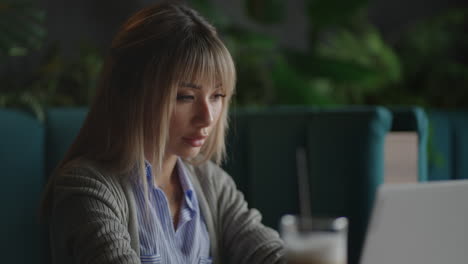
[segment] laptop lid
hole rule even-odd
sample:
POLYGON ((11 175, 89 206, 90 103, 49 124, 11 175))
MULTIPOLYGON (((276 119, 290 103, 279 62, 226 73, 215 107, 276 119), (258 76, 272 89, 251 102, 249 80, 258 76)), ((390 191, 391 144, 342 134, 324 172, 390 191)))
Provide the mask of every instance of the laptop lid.
POLYGON ((439 264, 443 263, 454 264, 468 263, 468 180, 455 180, 451 181, 406 184, 382 185, 377 194, 373 212, 368 230, 361 260, 361 264, 439 264))

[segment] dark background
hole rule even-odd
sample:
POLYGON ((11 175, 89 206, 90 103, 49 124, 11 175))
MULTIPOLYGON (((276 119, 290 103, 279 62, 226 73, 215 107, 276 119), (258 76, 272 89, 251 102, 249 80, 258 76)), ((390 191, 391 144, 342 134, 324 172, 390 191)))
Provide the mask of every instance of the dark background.
MULTIPOLYGON (((104 51, 110 44, 112 37, 128 16, 140 8, 159 1, 141 0, 132 1, 126 0, 88 0, 74 1, 52 0, 41 0, 38 5, 47 11, 46 26, 48 33, 48 43, 58 41, 64 53, 72 56, 80 43, 85 42, 92 43, 104 51)), ((411 24, 421 19, 440 13, 448 8, 466 6, 468 1, 464 0, 375 0, 370 3, 369 18, 378 28, 386 39, 391 42, 397 40, 399 35, 411 24)), ((244 1, 213 0, 212 2, 237 23, 248 26, 253 29, 263 32, 267 32, 279 37, 284 45, 300 49, 305 48, 305 18, 302 11, 304 4, 302 0, 287 0, 287 16, 283 24, 275 26, 263 27, 249 20, 244 10, 244 1)))

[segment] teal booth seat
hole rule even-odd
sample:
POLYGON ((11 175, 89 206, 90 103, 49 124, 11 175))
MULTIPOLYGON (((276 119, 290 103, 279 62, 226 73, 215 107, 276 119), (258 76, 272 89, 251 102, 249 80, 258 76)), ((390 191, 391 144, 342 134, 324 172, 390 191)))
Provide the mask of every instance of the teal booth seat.
POLYGON ((430 132, 428 149, 429 157, 428 155, 429 167, 428 176, 429 180, 440 180, 463 179, 468 179, 468 111, 464 110, 451 111, 433 110, 428 111, 429 121, 429 128, 430 132))
POLYGON ((312 167, 310 176, 311 182, 311 189, 312 211, 322 215, 346 215, 350 220, 348 256, 349 254, 349 264, 358 264, 364 240, 369 218, 378 186, 383 183, 384 173, 384 146, 385 138, 391 126, 392 116, 388 110, 380 107, 364 107, 342 111, 325 111, 317 113, 308 125, 308 149, 311 153, 309 163, 312 167))
POLYGON ((233 110, 232 119, 231 135, 228 141, 228 151, 230 158, 226 168, 243 190, 251 206, 260 210, 264 217, 264 223, 274 228, 278 228, 279 219, 283 214, 299 214, 298 187, 296 160, 296 148, 305 147, 308 158, 311 210, 314 215, 327 216, 346 216, 350 219, 349 240, 349 264, 358 263, 368 219, 377 186, 383 182, 383 167, 384 139, 391 126, 392 115, 388 110, 380 107, 349 107, 334 109, 280 107, 266 110, 233 110))
POLYGON ((428 180, 428 160, 427 156, 428 131, 428 118, 426 113, 423 108, 417 107, 408 106, 406 107, 395 107, 389 108, 392 113, 393 118, 391 131, 400 132, 416 132, 418 139, 418 166, 417 164, 418 172, 418 181, 423 182, 428 180))
POLYGON ((45 123, 46 135, 46 158, 45 162, 46 166, 46 174, 48 177, 61 160, 69 147, 78 133, 83 123, 87 113, 87 108, 52 108, 47 111, 47 118, 45 123))
POLYGON ((41 263, 45 258, 44 229, 40 227, 38 218, 39 198, 45 181, 44 172, 44 128, 39 122, 29 115, 19 111, 0 109, 0 172, 3 186, 0 196, 2 214, 0 228, 1 263, 41 263))

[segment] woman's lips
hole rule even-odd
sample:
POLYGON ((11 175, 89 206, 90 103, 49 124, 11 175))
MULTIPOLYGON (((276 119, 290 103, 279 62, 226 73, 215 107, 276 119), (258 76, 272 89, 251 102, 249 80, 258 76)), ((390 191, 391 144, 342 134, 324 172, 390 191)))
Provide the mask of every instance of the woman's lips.
POLYGON ((198 136, 196 137, 183 137, 182 139, 189 145, 193 147, 201 147, 203 145, 206 138, 206 136, 198 136))

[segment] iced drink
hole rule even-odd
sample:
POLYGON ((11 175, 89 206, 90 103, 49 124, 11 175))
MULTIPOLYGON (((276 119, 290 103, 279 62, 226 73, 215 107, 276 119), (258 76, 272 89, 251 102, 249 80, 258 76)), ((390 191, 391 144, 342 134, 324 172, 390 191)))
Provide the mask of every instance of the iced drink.
POLYGON ((347 220, 344 218, 329 218, 323 219, 314 218, 307 220, 307 223, 301 223, 297 216, 286 216, 282 218, 280 226, 281 234, 286 246, 288 263, 291 264, 347 264, 347 220))

